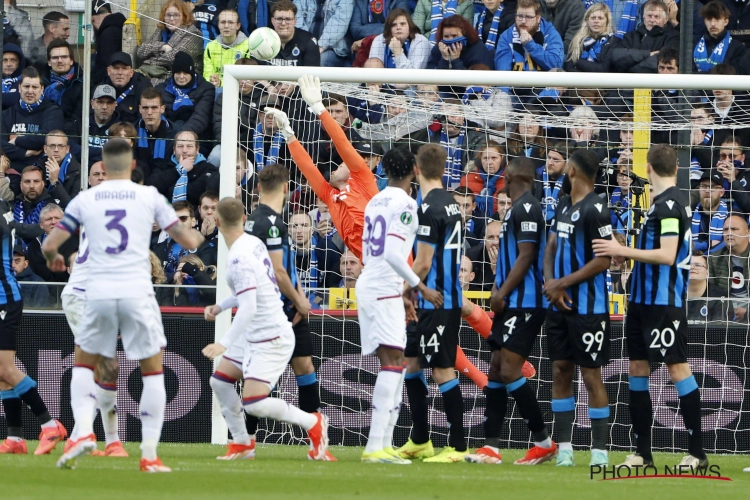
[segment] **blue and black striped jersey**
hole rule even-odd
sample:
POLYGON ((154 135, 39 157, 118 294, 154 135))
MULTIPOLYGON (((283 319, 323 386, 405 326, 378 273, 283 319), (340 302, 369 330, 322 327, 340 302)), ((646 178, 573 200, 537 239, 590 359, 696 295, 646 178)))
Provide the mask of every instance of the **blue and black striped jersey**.
POLYGON ((647 213, 637 241, 637 248, 645 250, 661 249, 661 237, 675 237, 679 239, 675 263, 670 266, 649 264, 635 261, 630 281, 630 301, 637 304, 681 307, 685 305, 692 253, 691 214, 686 198, 677 187, 672 186, 654 198, 652 205, 647 213))
POLYGON ((12 207, 6 202, 0 200, 0 233, 0 257, 2 261, 0 268, 0 305, 19 302, 22 298, 20 287, 16 279, 12 266, 14 256, 13 252, 14 240, 13 231, 9 225, 9 221, 13 221, 13 214, 12 207))
POLYGON ((507 307, 511 309, 546 308, 549 304, 542 292, 543 282, 543 259, 546 246, 546 227, 545 218, 541 204, 530 192, 526 192, 521 197, 514 201, 511 209, 506 212, 500 235, 498 251, 498 259, 495 280, 495 284, 499 289, 508 276, 519 255, 518 243, 535 243, 537 255, 522 282, 506 297, 507 307))
MULTIPOLYGON (((284 253, 282 255, 284 266, 287 272, 295 289, 299 280, 296 267, 296 253, 291 244, 287 226, 283 219, 282 214, 276 212, 268 206, 261 203, 248 217, 245 228, 246 232, 261 239, 264 243, 269 253, 280 251, 284 253)), ((287 308, 291 307, 292 302, 282 294, 282 298, 287 308)))
MULTIPOLYGON (((554 264, 554 278, 559 279, 579 270, 595 257, 591 243, 595 239, 612 239, 611 215, 606 200, 592 192, 574 206, 569 195, 561 199, 556 209, 556 216, 551 230, 556 233, 557 243, 554 264)), ((585 281, 572 286, 567 291, 573 303, 572 310, 582 315, 609 313, 609 297, 607 288, 605 271, 585 281)))
MULTIPOLYGON (((417 234, 417 242, 431 245, 435 250, 430 269, 424 281, 427 287, 434 289, 442 293, 444 298, 443 309, 460 309, 462 305, 462 292, 459 273, 463 244, 463 221, 460 209, 452 194, 443 189, 433 189, 423 199, 418 209, 419 228, 417 234)), ((424 309, 435 309, 432 304, 420 297, 418 307, 424 309)))

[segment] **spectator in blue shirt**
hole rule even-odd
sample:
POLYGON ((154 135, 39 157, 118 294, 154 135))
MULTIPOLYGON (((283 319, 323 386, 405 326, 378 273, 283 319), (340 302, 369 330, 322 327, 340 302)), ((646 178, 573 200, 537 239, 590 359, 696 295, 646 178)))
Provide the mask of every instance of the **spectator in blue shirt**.
POLYGON ((562 38, 553 25, 549 22, 541 18, 541 6, 538 0, 518 0, 515 25, 502 34, 495 55, 495 69, 507 71, 548 71, 554 68, 561 68, 564 60, 564 48, 562 38))
POLYGON ((723 233, 723 227, 728 215, 728 208, 726 203, 722 198, 725 192, 723 185, 723 178, 718 172, 705 171, 700 179, 699 190, 700 201, 693 212, 692 225, 693 248, 703 252, 708 255, 724 248, 723 233))

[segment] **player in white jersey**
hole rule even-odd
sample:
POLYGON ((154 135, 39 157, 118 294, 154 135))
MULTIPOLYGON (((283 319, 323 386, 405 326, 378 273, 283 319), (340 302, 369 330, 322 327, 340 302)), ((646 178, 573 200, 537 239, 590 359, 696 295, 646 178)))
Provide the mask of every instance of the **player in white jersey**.
POLYGON ((393 432, 399 416, 404 379, 403 354, 406 344, 406 315, 402 295, 405 281, 410 286, 419 289, 425 298, 437 304, 442 304, 442 295, 426 287, 412 270, 408 262, 417 232, 418 225, 416 201, 409 195, 414 177, 415 157, 406 149, 392 149, 383 156, 382 165, 389 179, 388 187, 372 198, 365 208, 365 224, 362 239, 364 269, 356 284, 362 351, 366 355, 377 353, 381 366, 373 391, 372 417, 368 441, 361 458, 362 462, 377 463, 410 464, 410 460, 399 457, 392 445, 393 432))
MULTIPOLYGON (((124 448, 120 440, 118 430, 118 421, 116 409, 117 395, 117 381, 119 373, 119 366, 116 358, 101 357, 95 368, 94 375, 97 386, 96 396, 97 406, 100 412, 105 435, 106 447, 104 451, 95 450, 91 455, 117 457, 129 457, 128 452, 124 448)), ((62 306, 75 340, 78 335, 85 302, 85 291, 88 274, 88 243, 84 230, 81 230, 80 244, 78 251, 70 256, 68 266, 70 274, 69 279, 61 294, 62 306)), ((74 440, 67 440, 65 452, 72 446, 74 440)), ((77 433, 74 427, 73 434, 77 433)))
MULTIPOLYGON (((244 232, 245 208, 239 200, 232 198, 225 198, 218 202, 216 223, 228 246, 227 280, 232 294, 221 303, 206 307, 205 314, 206 320, 213 320, 220 312, 238 308, 230 328, 219 343, 209 344, 202 353, 211 360, 220 356, 242 336, 245 343, 242 374, 244 378, 242 403, 247 414, 260 418, 269 418, 282 422, 298 425, 307 431, 310 442, 309 459, 326 461, 328 418, 318 413, 307 413, 277 398, 269 397, 270 392, 286 368, 294 352, 295 340, 293 329, 284 311, 271 260, 265 245, 260 239, 244 232)), ((226 420, 233 435, 238 426, 244 426, 243 420, 230 417, 226 420)))
POLYGON ((166 399, 161 351, 166 345, 161 316, 154 294, 151 278, 149 251, 151 229, 154 221, 185 248, 196 248, 205 240, 201 234, 180 224, 173 209, 154 187, 137 185, 130 180, 133 156, 129 142, 114 138, 103 147, 103 159, 109 180, 80 194, 67 206, 64 218, 50 233, 42 247, 48 265, 52 271, 64 271, 64 259, 58 252, 58 247, 81 228, 85 226, 88 242, 88 278, 86 282, 86 300, 76 340, 75 365, 72 371, 71 388, 71 404, 76 422, 76 431, 71 437, 72 443, 56 464, 61 468, 73 468, 78 456, 89 453, 96 448, 93 424, 96 412, 96 386, 93 370, 101 357, 115 358, 119 330, 127 357, 139 361, 142 374, 143 388, 139 409, 142 428, 142 436, 140 470, 147 472, 170 472, 158 457, 156 451, 163 424, 166 399), (114 287, 111 278, 114 269, 122 270, 120 281, 114 287))

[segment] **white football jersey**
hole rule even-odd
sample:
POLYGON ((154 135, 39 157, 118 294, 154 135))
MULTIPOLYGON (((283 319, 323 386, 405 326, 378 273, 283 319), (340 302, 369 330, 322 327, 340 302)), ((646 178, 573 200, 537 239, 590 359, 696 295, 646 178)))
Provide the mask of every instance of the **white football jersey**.
POLYGON ((62 291, 61 296, 72 295, 76 295, 85 296, 86 285, 88 277, 88 241, 85 234, 85 230, 81 228, 81 233, 79 246, 77 256, 74 262, 72 270, 67 283, 62 291))
POLYGON ((364 268, 358 280, 357 286, 358 290, 368 290, 375 294, 400 294, 403 289, 403 280, 385 260, 385 243, 387 235, 394 235, 403 240, 401 248, 404 260, 407 260, 412 250, 418 227, 417 210, 417 203, 403 189, 389 186, 372 198, 365 209, 365 223, 362 236, 363 260, 364 268))
POLYGON ((257 311, 253 318, 249 328, 245 332, 245 339, 251 342, 257 342, 271 339, 290 329, 291 325, 283 309, 283 304, 277 284, 273 266, 265 245, 259 238, 245 233, 235 241, 228 253, 227 276, 227 281, 232 294, 236 296, 248 291, 253 291, 256 295, 257 311))
POLYGON ((151 267, 149 255, 150 238, 154 221, 165 230, 179 222, 175 212, 166 199, 152 186, 143 186, 128 180, 109 180, 97 186, 80 193, 70 203, 60 224, 73 234, 83 225, 88 241, 88 278, 86 282, 86 297, 90 299, 119 299, 143 297, 154 294, 151 278, 151 267))

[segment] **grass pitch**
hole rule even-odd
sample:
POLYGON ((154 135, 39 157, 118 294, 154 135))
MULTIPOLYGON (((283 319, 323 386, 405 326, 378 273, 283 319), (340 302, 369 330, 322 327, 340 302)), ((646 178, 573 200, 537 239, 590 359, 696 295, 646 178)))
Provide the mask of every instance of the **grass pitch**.
MULTIPOLYGON (((747 498, 750 487, 750 474, 741 471, 750 464, 750 456, 709 456, 710 463, 719 465, 721 475, 733 479, 729 481, 682 478, 605 481, 589 479, 588 452, 576 452, 577 467, 562 469, 551 463, 528 467, 514 466, 512 462, 523 455, 523 450, 508 450, 503 453, 504 465, 454 464, 424 464, 417 461, 409 466, 360 464, 361 448, 332 447, 331 451, 340 459, 338 463, 309 462, 306 458, 306 448, 295 446, 260 445, 254 461, 218 461, 214 458, 224 452, 224 447, 212 445, 163 444, 159 447, 161 460, 173 469, 173 474, 146 474, 138 471, 138 442, 125 445, 132 458, 124 459, 86 457, 79 459, 77 469, 70 471, 57 470, 55 463, 61 453, 61 445, 48 457, 0 455, 0 497, 15 500, 28 498, 71 499, 203 499, 222 500, 239 498, 288 499, 324 498, 329 499, 377 499, 400 498, 414 499, 533 498, 616 499, 657 498, 661 499, 722 498, 747 498)), ((664 465, 678 463, 682 455, 654 454, 660 474, 664 465)), ((626 453, 610 453, 610 463, 617 464, 625 458, 626 453)), ((37 444, 28 442, 32 454, 37 444)))

